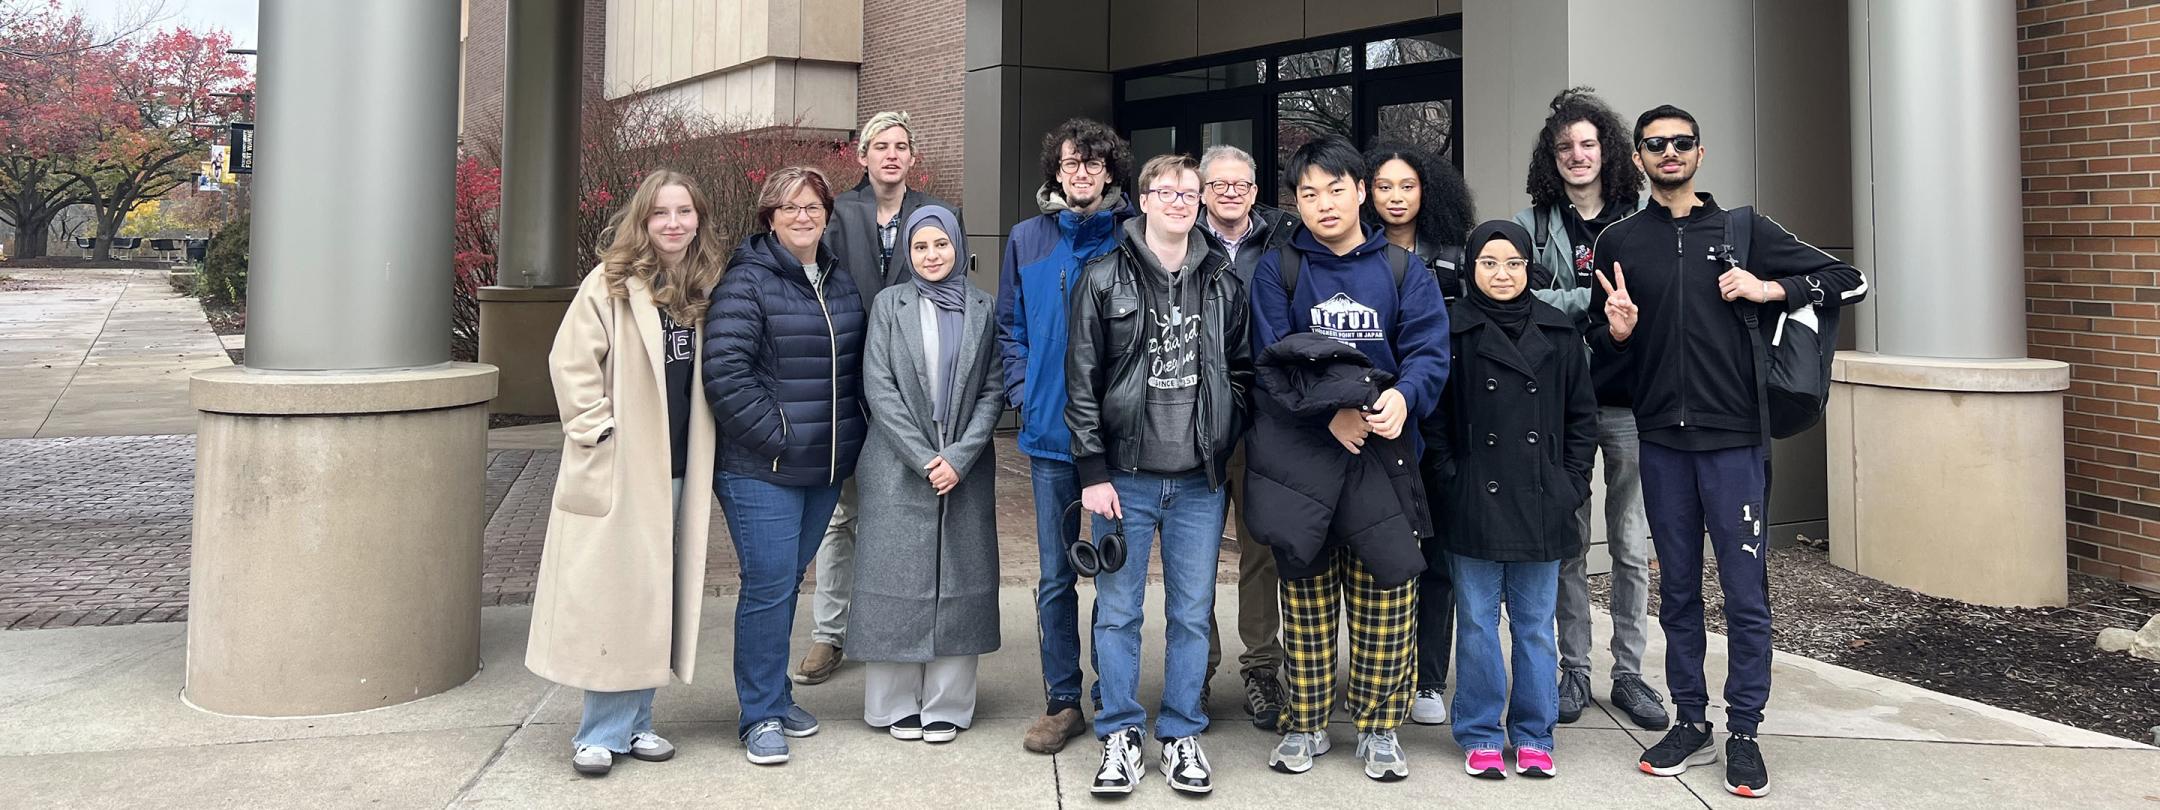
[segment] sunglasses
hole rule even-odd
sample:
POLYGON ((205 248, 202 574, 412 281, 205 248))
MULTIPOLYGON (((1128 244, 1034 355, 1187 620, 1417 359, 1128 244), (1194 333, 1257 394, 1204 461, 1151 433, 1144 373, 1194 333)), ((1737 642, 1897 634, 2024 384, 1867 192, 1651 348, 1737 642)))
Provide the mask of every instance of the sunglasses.
POLYGON ((1683 135, 1681 136, 1655 136, 1642 138, 1639 142, 1639 146, 1646 151, 1653 153, 1664 153, 1669 144, 1679 153, 1683 154, 1691 152, 1698 146, 1699 141, 1696 135, 1683 135))

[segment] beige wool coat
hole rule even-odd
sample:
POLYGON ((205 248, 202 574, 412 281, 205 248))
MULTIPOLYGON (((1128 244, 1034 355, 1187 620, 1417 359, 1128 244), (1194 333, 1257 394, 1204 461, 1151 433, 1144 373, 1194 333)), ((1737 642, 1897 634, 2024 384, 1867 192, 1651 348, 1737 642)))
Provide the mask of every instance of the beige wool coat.
MULTIPOLYGON (((558 330, 548 359, 565 440, 537 583, 526 660, 529 670, 553 682, 593 691, 627 691, 668 685, 671 673, 685 683, 692 681, 703 597, 716 429, 696 370, 692 375, 688 453, 679 514, 672 512, 671 457, 660 316, 647 286, 634 278, 626 280, 627 298, 611 297, 602 272, 595 269, 580 286, 558 330)), ((702 365, 702 352, 693 350, 693 364, 702 365)))

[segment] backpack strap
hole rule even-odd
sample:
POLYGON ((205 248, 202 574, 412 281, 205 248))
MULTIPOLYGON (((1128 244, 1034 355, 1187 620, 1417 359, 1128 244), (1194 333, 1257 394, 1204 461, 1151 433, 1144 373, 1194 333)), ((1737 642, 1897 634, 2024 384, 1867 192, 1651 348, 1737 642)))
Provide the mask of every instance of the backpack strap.
POLYGON ((1298 277, 1302 268, 1302 252, 1286 243, 1280 248, 1279 277, 1287 298, 1294 299, 1298 277))
MULTIPOLYGON (((1755 380, 1760 442, 1766 453, 1773 440, 1768 389, 1770 373, 1769 364, 1770 346, 1762 335, 1761 324, 1762 305, 1737 298, 1733 303, 1749 337, 1755 380)), ((1726 244, 1730 249, 1726 256, 1728 266, 1745 269, 1749 266, 1749 255, 1754 219, 1753 206, 1742 206, 1728 211, 1725 228, 1726 244)))
POLYGON ((1407 270, 1412 256, 1411 252, 1390 242, 1386 247, 1390 257, 1390 265, 1395 288, 1399 291, 1407 275, 1407 270))
POLYGON ((1548 246, 1551 211, 1551 206, 1535 206, 1533 210, 1534 227, 1532 231, 1534 242, 1535 253, 1541 256, 1548 246))

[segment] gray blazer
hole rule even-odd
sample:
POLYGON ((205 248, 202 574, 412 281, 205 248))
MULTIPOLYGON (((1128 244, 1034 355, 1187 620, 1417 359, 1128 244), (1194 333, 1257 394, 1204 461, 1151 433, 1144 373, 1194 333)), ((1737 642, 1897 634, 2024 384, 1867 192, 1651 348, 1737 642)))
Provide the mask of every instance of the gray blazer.
MULTIPOLYGON (((906 279, 904 244, 896 244, 892 260, 881 265, 879 259, 881 247, 877 236, 876 199, 874 189, 866 183, 835 196, 833 214, 823 240, 853 277, 867 307, 883 289, 906 279)), ((958 265, 963 268, 968 265, 964 222, 958 208, 918 190, 909 189, 904 194, 899 216, 902 223, 923 205, 941 205, 953 211, 963 233, 951 235, 955 244, 960 246, 958 265)))
POLYGON ((993 433, 1003 407, 990 295, 970 286, 957 366, 952 378, 952 423, 940 427, 933 422, 920 309, 929 305, 909 283, 891 286, 876 296, 866 337, 863 386, 872 426, 856 470, 859 506, 848 652, 856 660, 921 663, 936 657, 984 654, 1000 647, 998 600, 999 571, 993 433), (961 475, 960 483, 944 497, 934 494, 924 466, 940 455, 961 475))

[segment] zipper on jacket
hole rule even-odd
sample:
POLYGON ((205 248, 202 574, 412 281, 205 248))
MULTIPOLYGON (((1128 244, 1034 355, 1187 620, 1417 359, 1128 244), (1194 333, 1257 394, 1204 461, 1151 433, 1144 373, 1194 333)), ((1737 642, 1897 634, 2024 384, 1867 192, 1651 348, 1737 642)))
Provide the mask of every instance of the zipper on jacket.
POLYGON ((831 397, 830 401, 831 431, 828 441, 829 450, 828 485, 837 483, 837 445, 839 434, 838 411, 838 377, 837 338, 823 292, 821 284, 816 284, 813 289, 828 329, 828 343, 830 363, 831 397))
POLYGON ((784 453, 785 443, 790 437, 791 433, 783 405, 776 400, 775 404, 781 420, 783 424, 783 449, 781 455, 776 455, 772 464, 772 470, 777 473, 781 457, 784 453))
MULTIPOLYGON (((1685 295, 1678 291, 1685 290, 1685 251, 1684 240, 1685 220, 1675 220, 1676 258, 1676 308, 1679 327, 1676 333, 1683 336, 1687 334, 1686 318, 1687 306, 1685 295)), ((1687 425, 1688 411, 1688 383, 1690 376, 1687 358, 1683 355, 1679 363, 1682 378, 1679 385, 1680 395, 1678 426, 1684 429, 1687 425)))

